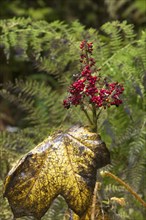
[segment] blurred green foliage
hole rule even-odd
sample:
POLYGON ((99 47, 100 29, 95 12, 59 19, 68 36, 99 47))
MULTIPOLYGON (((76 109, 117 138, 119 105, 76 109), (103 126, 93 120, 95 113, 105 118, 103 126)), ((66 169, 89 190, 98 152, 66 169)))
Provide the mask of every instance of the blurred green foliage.
MULTIPOLYGON (((45 20, 51 22, 57 20, 64 21, 69 24, 73 21, 78 20, 88 28, 92 27, 97 29, 106 22, 111 21, 117 19, 121 22, 125 18, 129 23, 133 23, 136 30, 138 31, 145 27, 146 21, 146 4, 145 0, 83 0, 66 0, 68 1, 56 0, 53 1, 41 0, 32 1, 28 0, 23 1, 17 0, 12 1, 6 0, 0 0, 0 19, 6 19, 16 17, 32 18, 34 20, 45 20)), ((9 64, 7 64, 1 48, 0 47, 1 58, 0 63, 1 67, 0 72, 0 82, 5 82, 9 80, 13 80, 14 78, 19 76, 18 70, 13 58, 9 60, 9 64)), ((26 66, 24 63, 20 63, 21 67, 21 76, 24 77, 33 74, 33 70, 32 66, 28 64, 26 71, 26 66)), ((43 76, 35 75, 41 79, 43 76)))
MULTIPOLYGON (((123 106, 119 108, 111 108, 103 112, 102 116, 99 121, 100 132, 111 152, 112 163, 107 169, 113 172, 131 185, 138 194, 146 201, 146 190, 145 186, 146 172, 146 151, 145 146, 146 134, 145 130, 146 120, 145 116, 146 104, 146 54, 145 50, 146 40, 146 32, 145 28, 146 16, 146 7, 145 0, 82 0, 74 1, 70 0, 66 1, 57 0, 51 1, 39 0, 35 1, 5 0, 0 0, 0 16, 1 20, 0 29, 0 51, 1 55, 0 72, 0 176, 0 191, 2 188, 2 183, 8 171, 20 156, 27 152, 51 133, 59 129, 65 129, 75 123, 80 122, 86 124, 84 115, 76 108, 67 111, 62 106, 62 100, 66 97, 67 88, 73 77, 77 74, 80 69, 79 60, 79 44, 82 39, 86 39, 94 42, 94 54, 98 67, 102 67, 101 71, 103 75, 114 81, 124 82, 125 90, 123 98, 124 102, 123 106), (56 20, 66 21, 61 22, 56 20), (81 24, 76 20, 77 18, 81 24)), ((126 206, 122 207, 117 204, 110 203, 109 206, 113 208, 116 219, 129 220, 142 220, 146 217, 146 212, 125 190, 112 180, 106 179, 103 180, 103 188, 104 192, 101 199, 106 203, 113 196, 124 197, 126 201, 126 206)), ((52 207, 43 219, 47 219, 58 220, 62 218, 67 208, 63 199, 60 198, 54 202, 52 207)), ((10 210, 7 201, 2 198, 2 194, 0 194, 0 220, 7 220, 12 219, 10 210)))
POLYGON ((1 0, 0 4, 1 8, 0 18, 2 19, 15 17, 30 17, 33 19, 38 20, 43 19, 49 22, 56 20, 62 20, 67 22, 71 22, 74 20, 78 19, 80 22, 88 27, 93 27, 97 28, 107 21, 115 19, 119 19, 120 21, 124 19, 129 20, 127 21, 133 23, 137 26, 142 26, 146 21, 145 12, 146 14, 146 5, 145 0, 86 0, 64 0, 66 1, 58 0, 51 1, 43 0, 39 0, 33 1, 27 0, 23 1, 17 0, 12 1, 6 0, 1 0))
MULTIPOLYGON (((17 67, 18 71, 21 71, 21 63, 30 66, 34 72, 25 78, 20 74, 18 78, 13 81, 6 82, 1 85, 0 92, 0 97, 4 102, 6 106, 10 108, 9 114, 13 120, 9 120, 0 135, 1 168, 1 182, 10 168, 19 157, 32 148, 50 134, 59 129, 65 129, 78 122, 85 124, 87 123, 84 116, 78 108, 67 110, 63 108, 62 101, 66 96, 67 88, 71 81, 73 76, 80 72, 79 57, 80 53, 79 48, 80 40, 85 39, 94 42, 94 55, 97 67, 102 67, 101 74, 113 81, 123 82, 125 89, 123 98, 124 102, 123 106, 118 108, 109 108, 108 111, 104 111, 98 125, 101 134, 111 152, 112 163, 107 169, 113 172, 131 185, 137 193, 141 195, 143 199, 146 199, 146 191, 144 183, 146 173, 145 140, 146 135, 145 128, 146 121, 145 114, 145 107, 146 55, 145 51, 146 31, 144 30, 137 35, 134 31, 134 26, 129 24, 125 21, 121 23, 117 21, 105 23, 98 31, 92 28, 86 29, 83 25, 76 21, 69 25, 65 23, 57 21, 50 23, 43 21, 34 21, 30 19, 19 18, 19 19, 14 18, 9 20, 3 20, 0 25, 1 31, 1 47, 8 62, 13 61, 17 67)), ((144 209, 122 188, 112 180, 106 179, 103 182, 103 194, 100 201, 107 201, 113 196, 124 197, 126 201, 126 207, 121 207, 116 204, 111 204, 117 219, 126 219, 143 220, 146 213, 144 209)), ((66 207, 62 199, 58 199, 43 219, 59 219, 63 218, 66 207)), ((10 219, 11 213, 5 200, 1 198, 0 201, 2 205, 1 219, 10 219)))

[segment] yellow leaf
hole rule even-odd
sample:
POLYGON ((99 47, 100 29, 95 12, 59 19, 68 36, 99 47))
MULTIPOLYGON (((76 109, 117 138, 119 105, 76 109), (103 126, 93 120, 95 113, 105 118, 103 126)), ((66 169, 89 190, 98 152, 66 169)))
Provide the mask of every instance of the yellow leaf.
POLYGON ((115 202, 121 205, 121 206, 125 206, 126 204, 125 199, 123 198, 112 197, 111 199, 110 197, 110 200, 115 202))
POLYGON ((96 179, 96 173, 97 169, 104 166, 110 162, 109 152, 106 147, 98 135, 89 131, 88 128, 78 126, 74 126, 64 133, 62 132, 48 138, 37 146, 19 161, 17 165, 9 172, 6 178, 5 183, 4 196, 8 199, 15 218, 25 216, 33 216, 39 219, 46 213, 52 202, 59 194, 63 196, 69 207, 71 209, 80 217, 84 215, 91 202, 96 179))

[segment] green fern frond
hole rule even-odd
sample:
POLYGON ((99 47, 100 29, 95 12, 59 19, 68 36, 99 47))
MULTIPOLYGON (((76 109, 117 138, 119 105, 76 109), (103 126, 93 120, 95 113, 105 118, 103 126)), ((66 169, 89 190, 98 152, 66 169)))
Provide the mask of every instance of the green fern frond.
MULTIPOLYGON (((133 25, 123 22, 115 21, 104 24, 99 31, 91 28, 87 29, 77 21, 73 22, 70 26, 63 22, 57 21, 50 23, 43 21, 33 21, 29 18, 14 18, 0 21, 1 37, 0 46, 8 61, 12 59, 17 64, 24 62, 30 65, 34 68, 34 75, 30 75, 25 79, 23 77, 12 82, 8 82, 0 86, 0 99, 5 101, 11 108, 12 115, 16 120, 16 132, 10 132, 6 127, 6 131, 0 133, 0 148, 1 158, 0 165, 2 168, 3 172, 0 176, 3 179, 7 171, 20 156, 28 151, 45 138, 53 131, 62 127, 65 128, 75 123, 80 122, 86 125, 85 117, 78 108, 66 110, 62 107, 62 101, 66 96, 67 87, 72 80, 72 76, 76 76, 80 70, 79 55, 79 44, 81 40, 86 39, 94 43, 94 55, 97 62, 97 67, 102 67, 101 74, 112 81, 118 81, 124 83, 123 107, 115 108, 110 108, 100 117, 98 126, 103 139, 110 150, 112 164, 106 168, 120 177, 128 183, 144 198, 146 198, 145 188, 144 182, 146 174, 145 146, 145 103, 146 97, 145 89, 146 87, 145 82, 146 58, 145 49, 146 33, 144 30, 136 37, 133 25), (35 78, 35 73, 38 78, 35 78)), ((123 220, 130 219, 130 210, 132 210, 132 220, 134 215, 140 216, 141 220, 145 213, 140 207, 141 213, 136 213, 137 204, 123 188, 110 180, 104 180, 105 191, 107 199, 114 195, 124 197, 127 202, 130 197, 129 204, 124 207, 118 207, 114 204, 115 212, 118 212, 117 216, 123 220)), ((63 219, 63 214, 66 208, 63 201, 59 198, 53 205, 44 218, 45 219, 63 219)), ((0 207, 0 218, 11 219, 10 211, 8 211, 8 218, 3 214, 0 207)), ((1 206, 8 210, 6 202, 1 206)))

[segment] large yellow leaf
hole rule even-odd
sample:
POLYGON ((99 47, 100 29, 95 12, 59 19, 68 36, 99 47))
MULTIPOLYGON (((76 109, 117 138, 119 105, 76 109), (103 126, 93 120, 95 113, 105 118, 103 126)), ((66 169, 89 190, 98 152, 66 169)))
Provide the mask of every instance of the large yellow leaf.
POLYGON ((91 201, 96 179, 96 173, 97 169, 104 166, 110 162, 109 153, 105 145, 97 134, 90 132, 86 127, 75 126, 64 133, 62 132, 48 138, 37 146, 19 161, 18 163, 8 174, 5 181, 5 188, 4 196, 7 197, 15 218, 23 216, 35 216, 38 220, 43 216, 50 206, 52 202, 59 194, 63 196, 69 206, 78 216, 83 216, 91 201))

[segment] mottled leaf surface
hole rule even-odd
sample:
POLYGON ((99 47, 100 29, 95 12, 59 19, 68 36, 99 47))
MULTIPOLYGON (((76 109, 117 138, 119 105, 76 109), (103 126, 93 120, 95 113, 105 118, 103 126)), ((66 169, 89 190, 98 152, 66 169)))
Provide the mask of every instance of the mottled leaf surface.
POLYGON ((18 163, 8 174, 5 181, 5 189, 4 195, 8 200, 14 215, 14 217, 29 216, 35 216, 38 220, 43 216, 50 206, 52 202, 59 194, 63 196, 69 206, 77 215, 82 216, 85 212, 91 202, 96 179, 96 173, 97 169, 104 166, 110 162, 109 153, 105 145, 97 134, 90 132, 86 127, 75 126, 64 133, 61 132, 49 137, 37 146, 19 161, 18 163))

